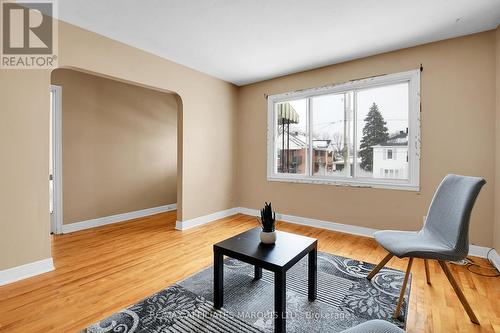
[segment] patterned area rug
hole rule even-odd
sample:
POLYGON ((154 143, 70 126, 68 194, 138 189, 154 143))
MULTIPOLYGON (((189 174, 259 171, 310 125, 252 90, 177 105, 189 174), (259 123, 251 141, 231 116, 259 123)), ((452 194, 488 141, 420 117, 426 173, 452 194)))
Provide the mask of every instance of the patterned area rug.
MULTIPOLYGON (((209 267, 182 281, 162 291, 87 328, 84 332, 91 333, 118 332, 122 333, 141 332, 155 333, 200 332, 273 332, 273 273, 264 270, 261 280, 253 280, 253 266, 228 257, 225 261, 224 274, 224 306, 222 310, 213 310, 213 268, 209 267)), ((401 312, 401 316, 397 321, 391 318, 396 305, 404 274, 400 271, 392 269, 382 269, 370 282, 365 277, 375 265, 326 253, 318 252, 318 293, 316 302, 309 302, 307 296, 307 256, 299 262, 287 272, 287 332, 338 332, 371 319, 383 319, 394 323, 400 327, 405 328, 408 300, 411 283, 410 278, 401 312)))

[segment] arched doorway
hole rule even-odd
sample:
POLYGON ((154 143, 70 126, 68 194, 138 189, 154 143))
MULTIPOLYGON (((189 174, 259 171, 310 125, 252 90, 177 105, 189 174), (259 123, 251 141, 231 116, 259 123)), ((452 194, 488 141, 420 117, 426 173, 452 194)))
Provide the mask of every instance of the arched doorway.
POLYGON ((51 181, 53 209, 52 232, 57 233, 69 232, 92 226, 112 223, 118 219, 135 218, 177 207, 178 219, 181 213, 182 182, 181 178, 182 154, 181 130, 182 126, 182 100, 178 94, 95 73, 71 68, 62 68, 52 71, 51 106, 53 116, 51 120, 51 181))

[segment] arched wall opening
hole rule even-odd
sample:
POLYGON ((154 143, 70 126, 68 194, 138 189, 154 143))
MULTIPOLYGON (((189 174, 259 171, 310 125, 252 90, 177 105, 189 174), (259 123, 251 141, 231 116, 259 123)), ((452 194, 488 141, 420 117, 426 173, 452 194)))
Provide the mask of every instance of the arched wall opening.
POLYGON ((53 70, 51 74, 51 84, 61 87, 61 147, 61 191, 63 200, 60 204, 60 231, 71 230, 75 223, 92 221, 123 214, 142 211, 146 214, 173 208, 177 204, 177 221, 182 217, 182 98, 176 93, 72 67, 64 67, 53 70))

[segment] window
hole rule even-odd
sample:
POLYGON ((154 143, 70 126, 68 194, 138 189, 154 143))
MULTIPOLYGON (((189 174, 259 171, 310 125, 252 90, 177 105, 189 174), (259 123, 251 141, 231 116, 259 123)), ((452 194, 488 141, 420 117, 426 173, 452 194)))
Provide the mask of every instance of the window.
POLYGON ((420 102, 420 70, 406 72, 353 81, 347 83, 269 96, 268 101, 268 180, 359 186, 419 190, 419 160, 420 126, 419 122, 420 102))
POLYGON ((393 153, 392 149, 388 149, 387 152, 387 159, 393 159, 393 153))

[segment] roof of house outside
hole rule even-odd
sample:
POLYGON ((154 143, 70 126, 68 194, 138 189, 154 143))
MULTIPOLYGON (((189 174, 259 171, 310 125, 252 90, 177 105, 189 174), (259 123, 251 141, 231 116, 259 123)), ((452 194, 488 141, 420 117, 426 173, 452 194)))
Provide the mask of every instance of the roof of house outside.
MULTIPOLYGON (((284 140, 285 149, 288 148, 291 150, 299 150, 307 147, 307 137, 305 134, 297 132, 290 132, 289 137, 289 143, 288 138, 286 131, 284 140)), ((319 150, 332 151, 334 150, 331 140, 327 139, 313 139, 313 146, 315 150, 319 150)), ((282 144, 283 140, 281 132, 278 136, 276 141, 278 145, 278 149, 282 144)))
MULTIPOLYGON (((306 147, 307 138, 304 134, 297 132, 289 132, 289 137, 285 131, 284 144, 284 148, 287 149, 293 150, 302 149, 306 147)), ((282 133, 280 133, 277 138, 276 142, 278 146, 278 148, 281 147, 283 140, 282 133)))
POLYGON ((394 146, 408 146, 408 133, 405 131, 399 131, 399 133, 395 133, 390 135, 387 141, 379 144, 380 145, 372 146, 374 147, 378 147, 383 146, 381 147, 394 146))

